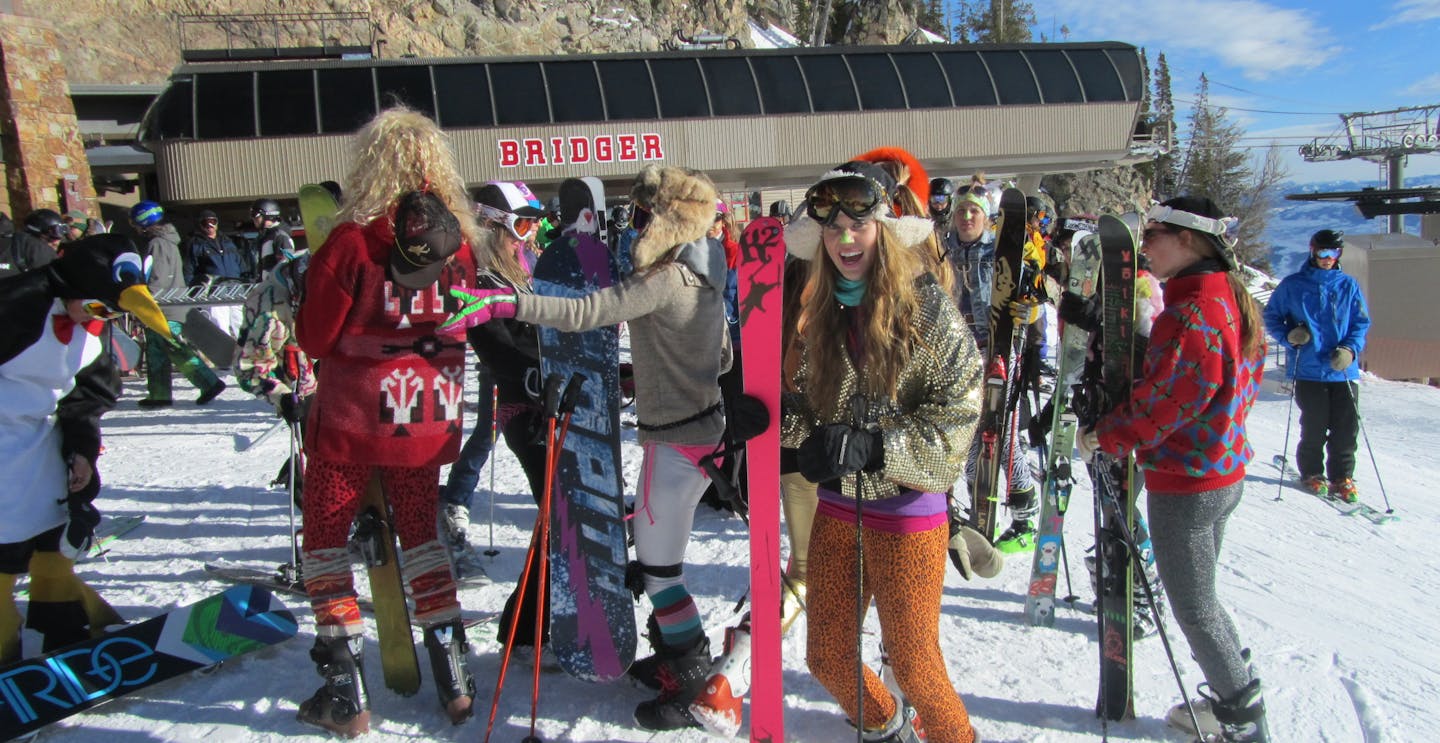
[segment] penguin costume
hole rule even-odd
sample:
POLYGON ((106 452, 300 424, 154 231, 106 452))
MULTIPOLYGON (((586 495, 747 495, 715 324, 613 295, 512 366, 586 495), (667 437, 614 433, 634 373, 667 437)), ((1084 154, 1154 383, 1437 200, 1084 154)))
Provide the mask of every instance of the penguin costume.
POLYGON ((19 573, 31 574, 28 627, 42 633, 45 652, 103 633, 105 625, 123 623, 117 612, 73 574, 74 559, 88 548, 100 516, 92 504, 101 484, 94 466, 100 450, 99 418, 117 402, 121 382, 103 335, 109 319, 128 311, 157 332, 170 334, 164 317, 145 284, 149 259, 127 237, 106 233, 71 242, 54 262, 0 281, 0 366, 0 481, 6 484, 0 491, 0 549, 0 665, 20 659, 20 617, 12 593, 19 573))

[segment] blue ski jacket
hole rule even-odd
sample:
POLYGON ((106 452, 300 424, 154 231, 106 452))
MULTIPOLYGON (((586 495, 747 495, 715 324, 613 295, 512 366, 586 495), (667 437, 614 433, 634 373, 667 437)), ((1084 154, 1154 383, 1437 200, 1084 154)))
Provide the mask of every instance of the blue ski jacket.
POLYGON ((1359 379, 1358 358, 1365 348, 1366 335, 1371 322, 1366 301, 1355 278, 1338 269, 1323 270, 1308 261, 1299 271, 1283 279, 1272 295, 1264 310, 1264 320, 1267 331, 1277 342, 1287 347, 1287 369, 1293 370, 1294 378, 1307 381, 1335 382, 1359 379), (1340 345, 1350 349, 1358 360, 1342 371, 1334 371, 1330 365, 1331 354, 1340 345), (1310 342, 1297 348, 1290 347, 1286 336, 1290 330, 1301 325, 1308 327, 1312 336, 1310 342))

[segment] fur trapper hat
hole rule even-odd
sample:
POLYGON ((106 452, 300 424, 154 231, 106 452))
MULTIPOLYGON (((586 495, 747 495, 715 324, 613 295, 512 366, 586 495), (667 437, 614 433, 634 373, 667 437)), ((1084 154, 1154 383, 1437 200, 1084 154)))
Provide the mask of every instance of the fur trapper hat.
POLYGON ((649 213, 649 223, 636 239, 632 249, 634 266, 638 270, 653 264, 676 247, 702 238, 714 221, 718 196, 715 186, 706 174, 692 169, 649 164, 637 175, 631 190, 631 203, 649 213))
MULTIPOLYGON (((828 181, 837 180, 864 179, 878 184, 887 196, 887 202, 875 213, 875 218, 889 227, 903 247, 912 247, 925 241, 933 234, 934 226, 928 218, 917 216, 895 216, 892 206, 897 183, 886 170, 870 162, 852 161, 838 166, 822 175, 816 182, 816 186, 828 181)), ((822 233, 821 225, 810 215, 807 203, 801 205, 796 215, 785 228, 785 241, 788 253, 797 258, 809 261, 814 259, 820 246, 822 233)))

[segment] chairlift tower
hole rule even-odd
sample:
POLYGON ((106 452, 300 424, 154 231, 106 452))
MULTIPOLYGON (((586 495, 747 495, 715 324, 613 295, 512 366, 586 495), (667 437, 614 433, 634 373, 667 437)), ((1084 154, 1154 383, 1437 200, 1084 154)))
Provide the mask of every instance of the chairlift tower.
MULTIPOLYGON (((1440 151, 1440 104, 1395 109, 1386 111, 1340 114, 1341 129, 1328 137, 1318 138, 1299 148, 1299 153, 1307 162, 1323 162, 1356 159, 1368 160, 1386 166, 1389 190, 1398 191, 1404 189, 1403 168, 1405 158, 1413 154, 1434 154, 1440 151)), ((1389 214, 1389 232, 1402 233, 1403 214, 1389 214)))

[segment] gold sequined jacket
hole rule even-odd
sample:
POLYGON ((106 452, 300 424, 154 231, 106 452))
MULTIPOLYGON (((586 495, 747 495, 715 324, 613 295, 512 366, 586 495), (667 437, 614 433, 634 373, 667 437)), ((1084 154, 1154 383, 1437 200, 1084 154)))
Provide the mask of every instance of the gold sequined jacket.
MULTIPOLYGON (((884 468, 878 472, 860 472, 861 493, 867 501, 899 496, 902 487, 925 492, 947 492, 960 475, 980 415, 982 367, 973 337, 951 299, 928 273, 915 283, 921 301, 915 321, 918 341, 908 364, 901 373, 895 400, 866 399, 866 419, 881 429, 884 449, 884 468)), ((782 431, 782 446, 798 448, 817 426, 833 423, 846 423, 857 381, 856 371, 847 354, 841 371, 810 369, 808 356, 802 346, 793 377, 794 389, 805 390, 805 380, 812 374, 841 373, 836 419, 820 420, 801 393, 787 395, 782 431)), ((856 498, 854 477, 839 478, 843 496, 856 498)))

